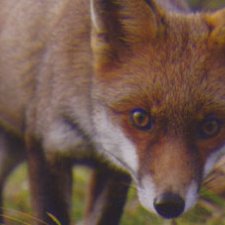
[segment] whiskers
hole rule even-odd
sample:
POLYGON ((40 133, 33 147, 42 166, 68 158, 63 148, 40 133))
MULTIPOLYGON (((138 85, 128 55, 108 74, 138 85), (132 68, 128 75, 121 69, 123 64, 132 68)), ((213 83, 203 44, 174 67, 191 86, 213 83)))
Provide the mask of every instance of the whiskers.
POLYGON ((225 205, 225 201, 223 197, 222 199, 217 193, 213 192, 212 191, 205 188, 202 188, 199 199, 198 204, 199 205, 204 208, 208 210, 209 212, 213 212, 221 214, 220 213, 220 212, 225 215, 224 210, 225 205))

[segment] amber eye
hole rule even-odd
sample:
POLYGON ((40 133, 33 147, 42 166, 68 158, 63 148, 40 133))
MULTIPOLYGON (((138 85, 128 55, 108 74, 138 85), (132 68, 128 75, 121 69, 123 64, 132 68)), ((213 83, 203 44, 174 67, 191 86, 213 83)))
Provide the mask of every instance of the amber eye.
POLYGON ((134 109, 131 113, 131 119, 132 125, 141 130, 148 130, 152 128, 152 121, 150 116, 149 113, 142 109, 137 108, 139 109, 134 109))
POLYGON ((215 118, 208 118, 206 119, 201 123, 200 128, 200 134, 201 138, 210 138, 217 135, 219 133, 221 126, 221 124, 219 120, 215 118))

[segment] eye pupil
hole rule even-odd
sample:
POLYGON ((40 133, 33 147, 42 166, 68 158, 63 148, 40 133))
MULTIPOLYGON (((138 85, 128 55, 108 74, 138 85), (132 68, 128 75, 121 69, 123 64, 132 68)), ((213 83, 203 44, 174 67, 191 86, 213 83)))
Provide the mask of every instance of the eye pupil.
POLYGON ((215 132, 217 129, 217 124, 214 120, 213 122, 209 122, 204 125, 204 129, 205 133, 210 134, 216 133, 215 132))
POLYGON ((133 116, 134 118, 135 123, 140 125, 141 126, 145 126, 148 122, 148 117, 144 114, 140 112, 135 112, 133 116))
POLYGON ((150 129, 152 125, 150 116, 145 110, 141 109, 136 109, 132 111, 131 116, 131 121, 133 125, 137 128, 142 130, 146 130, 150 129))

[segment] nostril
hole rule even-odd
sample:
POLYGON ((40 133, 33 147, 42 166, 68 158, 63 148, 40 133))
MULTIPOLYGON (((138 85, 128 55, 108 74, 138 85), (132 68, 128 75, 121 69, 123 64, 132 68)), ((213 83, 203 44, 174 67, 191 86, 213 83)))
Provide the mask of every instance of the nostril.
POLYGON ((178 195, 171 193, 167 193, 155 199, 154 204, 154 206, 158 214, 164 218, 169 219, 171 219, 179 216, 183 213, 185 205, 185 203, 183 199, 178 195))

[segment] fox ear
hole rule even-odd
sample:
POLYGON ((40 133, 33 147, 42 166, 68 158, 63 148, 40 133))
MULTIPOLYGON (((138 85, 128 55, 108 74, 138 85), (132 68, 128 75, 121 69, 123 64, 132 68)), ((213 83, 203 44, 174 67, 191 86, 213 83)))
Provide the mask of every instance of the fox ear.
POLYGON ((206 15, 206 20, 212 31, 209 39, 210 45, 216 46, 220 49, 221 49, 225 50, 225 9, 223 9, 209 15, 206 15))
POLYGON ((121 55, 127 53, 128 49, 132 46, 138 43, 148 41, 156 37, 159 29, 159 25, 161 18, 162 10, 158 9, 154 2, 150 0, 90 0, 90 6, 92 29, 92 47, 95 57, 97 56, 98 63, 101 63, 114 62, 120 59, 121 55))

